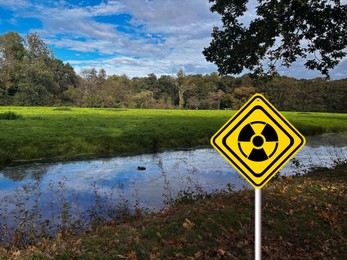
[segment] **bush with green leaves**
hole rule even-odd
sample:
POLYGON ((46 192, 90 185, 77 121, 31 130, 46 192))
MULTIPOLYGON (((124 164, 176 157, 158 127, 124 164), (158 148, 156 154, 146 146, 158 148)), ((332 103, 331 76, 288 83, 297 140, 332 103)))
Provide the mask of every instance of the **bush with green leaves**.
POLYGON ((3 120, 15 120, 23 117, 21 115, 14 112, 8 111, 9 112, 0 113, 0 119, 3 120))

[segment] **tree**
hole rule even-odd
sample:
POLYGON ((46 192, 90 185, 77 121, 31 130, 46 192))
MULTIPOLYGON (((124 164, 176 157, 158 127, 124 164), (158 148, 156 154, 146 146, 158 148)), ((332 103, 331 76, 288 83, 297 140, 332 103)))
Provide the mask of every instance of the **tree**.
POLYGON ((99 81, 103 82, 106 81, 107 77, 106 71, 102 68, 103 69, 100 69, 98 73, 98 77, 99 81))
POLYGON ((48 105, 54 102, 60 103, 63 96, 62 93, 70 87, 76 87, 77 83, 77 77, 73 69, 69 64, 65 64, 60 60, 54 57, 53 52, 39 36, 38 33, 31 33, 26 36, 26 42, 17 32, 9 32, 0 36, 0 104, 35 105, 48 105))
POLYGON ((218 110, 220 109, 220 105, 221 101, 223 98, 225 94, 225 92, 219 89, 218 91, 214 92, 210 92, 209 95, 210 99, 216 103, 217 104, 217 108, 218 110))
POLYGON ((52 104, 52 92, 57 88, 57 84, 54 80, 54 76, 52 72, 46 66, 43 61, 37 61, 37 62, 23 66, 21 69, 21 73, 18 84, 18 89, 16 94, 14 98, 15 105, 31 106, 44 106, 52 104))
POLYGON ((174 81, 173 81, 171 76, 166 75, 162 75, 158 80, 158 84, 161 91, 160 92, 160 101, 164 106, 172 108, 175 102, 175 99, 177 99, 176 90, 174 85, 174 81))
POLYGON ((42 39, 40 39, 39 34, 36 32, 32 33, 30 33, 26 36, 27 40, 28 48, 28 55, 29 53, 31 59, 43 59, 47 60, 53 53, 52 51, 42 39))
POLYGON ((181 68, 178 72, 174 82, 175 83, 174 86, 178 91, 179 101, 179 108, 181 109, 183 108, 185 103, 184 98, 184 93, 188 90, 195 88, 195 85, 191 82, 191 78, 190 78, 187 76, 186 75, 182 69, 181 68))
POLYGON ((232 108, 238 110, 250 97, 256 93, 256 89, 254 87, 248 86, 242 86, 234 89, 232 93, 231 100, 230 99, 232 107, 232 108))
POLYGON ((81 76, 80 81, 80 85, 84 90, 86 92, 92 91, 96 87, 98 80, 97 72, 95 68, 91 68, 93 69, 82 69, 80 73, 81 76))
POLYGON ((107 95, 112 97, 115 103, 111 106, 114 107, 128 106, 128 102, 130 99, 132 93, 131 88, 131 82, 129 78, 125 75, 118 76, 112 75, 106 81, 104 85, 104 88, 107 95))
POLYGON ((143 108, 147 108, 148 104, 153 101, 153 92, 152 92, 148 90, 144 90, 146 91, 142 91, 134 96, 133 98, 135 101, 138 107, 143 108))
POLYGON ((200 102, 199 98, 195 96, 192 96, 188 98, 187 103, 190 109, 195 108, 195 109, 199 109, 200 103, 200 102))
POLYGON ((267 73, 274 74, 278 60, 281 66, 289 66, 299 58, 304 58, 306 69, 319 70, 324 76, 329 77, 329 70, 336 66, 346 54, 344 50, 347 45, 347 5, 341 5, 340 0, 258 0, 259 4, 256 8, 257 17, 249 23, 248 27, 241 23, 240 18, 245 14, 248 0, 210 0, 213 4, 210 11, 219 13, 222 17, 223 26, 219 28, 215 27, 212 33, 213 38, 209 47, 204 49, 203 53, 207 60, 216 64, 221 74, 239 74, 246 68, 258 74, 264 74, 263 62, 267 60, 270 64, 267 73))
POLYGON ((0 80, 1 94, 0 92, 1 103, 7 104, 10 97, 14 96, 17 90, 18 86, 19 79, 19 75, 18 71, 20 71, 22 64, 25 59, 26 55, 26 51, 24 45, 24 39, 16 32, 11 31, 3 35, 0 35, 0 80))
POLYGON ((0 37, 0 52, 1 66, 8 64, 14 61, 21 61, 26 53, 24 45, 24 39, 16 32, 11 31, 1 36, 0 37))
POLYGON ((52 93, 53 93, 55 99, 64 99, 64 92, 66 91, 70 88, 74 88, 76 87, 78 83, 78 79, 76 74, 72 66, 68 63, 64 64, 60 59, 52 58, 51 57, 50 64, 50 69, 52 72, 54 76, 54 80, 58 83, 57 86, 52 93))

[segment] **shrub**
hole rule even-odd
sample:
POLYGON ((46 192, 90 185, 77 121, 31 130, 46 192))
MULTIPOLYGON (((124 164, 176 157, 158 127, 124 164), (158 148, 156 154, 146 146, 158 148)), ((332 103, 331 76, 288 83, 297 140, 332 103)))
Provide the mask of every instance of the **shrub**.
POLYGON ((8 111, 9 112, 1 113, 0 114, 0 119, 3 120, 15 120, 23 117, 21 116, 23 115, 18 114, 14 112, 8 111))

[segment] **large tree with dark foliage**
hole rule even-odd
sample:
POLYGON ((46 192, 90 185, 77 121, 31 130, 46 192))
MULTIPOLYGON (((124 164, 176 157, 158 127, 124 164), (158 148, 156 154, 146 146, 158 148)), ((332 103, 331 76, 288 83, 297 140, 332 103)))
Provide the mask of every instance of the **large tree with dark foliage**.
POLYGON ((29 33, 25 41, 19 33, 10 31, 0 36, 0 105, 44 105, 59 104, 65 101, 63 93, 69 89, 76 87, 78 78, 70 64, 65 64, 54 56, 53 52, 43 40, 39 37, 38 33, 29 33))
POLYGON ((213 4, 210 11, 219 13, 222 17, 222 28, 214 27, 212 34, 213 38, 209 47, 204 49, 203 53, 207 60, 216 64, 221 74, 239 74, 246 68, 258 74, 265 72, 272 73, 276 71, 276 66, 279 65, 288 67, 299 58, 305 59, 305 68, 319 71, 328 78, 330 69, 334 68, 346 54, 345 49, 347 45, 347 5, 342 5, 339 0, 259 0, 256 9, 257 16, 247 26, 241 23, 240 18, 246 14, 248 0, 210 0, 213 4), (266 62, 267 68, 263 68, 266 62))

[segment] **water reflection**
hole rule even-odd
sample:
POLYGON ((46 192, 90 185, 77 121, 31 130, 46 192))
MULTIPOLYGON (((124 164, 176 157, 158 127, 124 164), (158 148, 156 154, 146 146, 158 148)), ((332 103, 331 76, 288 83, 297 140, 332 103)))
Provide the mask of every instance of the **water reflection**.
POLYGON ((30 165, 6 168, 2 171, 1 172, 3 176, 12 180, 16 182, 22 181, 26 179, 40 180, 42 176, 48 172, 51 166, 52 165, 46 164, 34 164, 30 165))
MULTIPOLYGON (((227 188, 227 184, 231 184, 235 190, 251 186, 213 149, 198 149, 185 151, 168 151, 160 153, 99 160, 48 164, 36 164, 14 167, 10 167, 0 171, 0 223, 7 223, 14 228, 19 225, 18 211, 25 209, 30 213, 34 207, 41 221, 49 220, 56 226, 51 230, 56 230, 58 226, 62 225, 64 208, 68 203, 68 214, 80 220, 87 222, 93 214, 100 214, 106 217, 118 210, 121 205, 131 208, 135 206, 154 210, 165 206, 164 202, 174 198, 182 190, 210 192, 227 188), (146 167, 145 171, 139 171, 137 166, 146 167)), ((347 160, 347 136, 327 135, 307 138, 307 145, 294 157, 299 164, 299 168, 290 162, 281 170, 281 174, 288 175, 306 171, 313 167, 331 167, 339 160, 347 160)))

